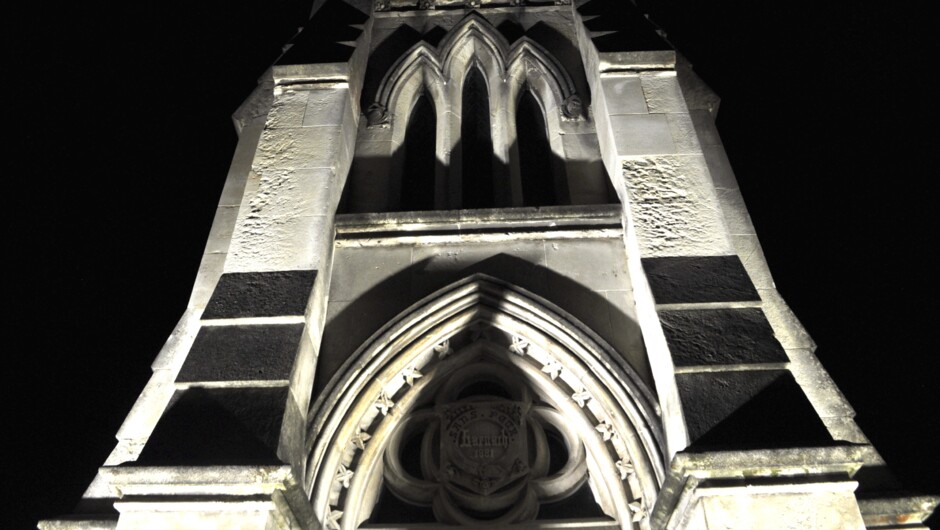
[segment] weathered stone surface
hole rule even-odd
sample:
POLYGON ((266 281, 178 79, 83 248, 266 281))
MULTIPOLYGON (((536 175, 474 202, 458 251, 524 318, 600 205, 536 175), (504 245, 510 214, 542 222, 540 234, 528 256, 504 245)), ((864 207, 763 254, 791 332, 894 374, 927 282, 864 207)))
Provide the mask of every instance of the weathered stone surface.
POLYGON ((177 378, 177 382, 200 382, 274 380, 287 380, 290 376, 292 364, 298 349, 303 329, 303 324, 280 325, 218 326, 202 327, 177 378))
POLYGON ((676 379, 693 448, 769 448, 803 446, 831 443, 827 430, 789 372, 785 370, 678 373, 676 379))
POLYGON ((688 113, 675 72, 666 71, 664 72, 641 72, 640 77, 643 91, 650 113, 688 113))
POLYGON ((675 366, 696 366, 768 363, 784 363, 788 361, 786 353, 774 336, 773 331, 762 311, 756 308, 734 309, 676 310, 658 312, 675 366))
POLYGON ((760 299, 739 258, 733 255, 725 256, 679 257, 646 258, 642 261, 654 298, 658 304, 756 301, 760 299))
POLYGON ((255 170, 260 172, 266 169, 335 168, 345 149, 342 127, 325 127, 312 127, 277 129, 266 129, 262 135, 254 163, 255 170))
POLYGON ((287 386, 267 388, 192 388, 179 391, 173 403, 160 420, 137 462, 143 465, 211 465, 277 463, 276 453, 288 392, 287 386))
POLYGON ((292 315, 303 316, 317 274, 316 270, 297 270, 291 271, 228 273, 222 275, 202 315, 202 319, 217 319, 280 316, 292 315))
POLYGON ((326 250, 332 239, 329 229, 332 220, 332 216, 308 216, 296 217, 289 214, 275 216, 240 216, 238 225, 225 265, 225 272, 270 271, 302 269, 320 269, 326 250))
POLYGON ((308 91, 296 91, 288 89, 275 96, 274 102, 268 114, 265 127, 269 129, 300 127, 303 122, 308 99, 308 91))
POLYGON ((727 239, 722 214, 702 158, 698 156, 659 156, 623 160, 623 177, 632 207, 632 218, 636 225, 641 247, 645 256, 682 255, 714 255, 727 253, 730 249, 730 243, 727 239))

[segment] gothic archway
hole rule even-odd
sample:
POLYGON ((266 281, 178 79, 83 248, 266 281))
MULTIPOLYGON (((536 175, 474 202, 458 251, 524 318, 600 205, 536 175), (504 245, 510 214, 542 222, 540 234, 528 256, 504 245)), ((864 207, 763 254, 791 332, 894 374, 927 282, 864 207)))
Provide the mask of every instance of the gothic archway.
MULTIPOLYGON (((646 517, 664 477, 663 438, 654 398, 630 367, 596 335, 554 305, 510 284, 477 274, 447 287, 411 307, 373 336, 348 360, 314 406, 307 434, 309 448, 305 482, 315 513, 325 528, 354 529, 369 518, 384 481, 405 481, 414 490, 411 501, 430 503, 450 523, 465 523, 480 515, 478 508, 491 495, 516 496, 496 503, 501 507, 494 520, 514 522, 530 516, 533 495, 546 502, 568 495, 579 480, 588 482, 599 509, 619 527, 649 528, 646 517), (559 429, 569 453, 568 464, 553 473, 539 471, 537 432, 528 444, 507 439, 486 439, 487 435, 508 436, 507 432, 470 432, 466 440, 499 445, 498 454, 482 454, 477 464, 492 465, 496 486, 450 479, 438 471, 451 463, 445 456, 448 420, 442 414, 469 399, 487 410, 517 410, 517 426, 531 431, 522 415, 532 407, 532 423, 564 423, 559 429), (428 415, 437 414, 440 454, 430 457, 432 470, 421 477, 399 472, 387 455, 401 440, 401 432, 428 415), (508 387, 506 397, 488 390, 484 400, 468 395, 447 395, 475 370, 508 387), (523 456, 525 466, 514 468, 503 456, 523 456), (453 501, 453 492, 470 500, 453 501), (533 391, 535 399, 528 399, 523 388, 533 391), (521 384, 505 384, 517 377, 521 384)), ((480 467, 457 464, 458 472, 483 473, 480 467)))

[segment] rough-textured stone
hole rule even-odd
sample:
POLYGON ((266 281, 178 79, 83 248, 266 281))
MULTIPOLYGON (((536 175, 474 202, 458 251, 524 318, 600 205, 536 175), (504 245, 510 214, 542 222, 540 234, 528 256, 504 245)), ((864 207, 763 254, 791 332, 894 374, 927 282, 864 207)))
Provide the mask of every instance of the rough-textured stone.
POLYGON ((643 90, 650 113, 688 113, 687 109, 674 72, 642 72, 640 76, 643 90))
POLYGON ((262 135, 254 163, 255 171, 274 168, 281 169, 306 168, 332 168, 336 166, 345 144, 341 127, 324 127, 312 127, 277 129, 266 129, 262 135))
POLYGON ((308 99, 307 91, 296 91, 288 89, 277 95, 267 117, 265 127, 269 129, 300 127, 303 122, 308 99))
POLYGON ((329 229, 332 220, 332 216, 308 216, 296 217, 286 213, 278 216, 240 216, 238 225, 225 265, 225 272, 269 271, 305 269, 320 269, 328 246, 332 239, 329 229))
POLYGON ((641 247, 645 256, 680 255, 713 255, 727 253, 730 249, 718 201, 710 182, 704 160, 698 156, 659 156, 623 160, 623 178, 630 196, 632 218, 636 225, 641 247))
POLYGON ((644 258, 642 262, 654 297, 658 304, 756 301, 761 300, 739 258, 733 255, 722 256, 644 258))
POLYGON ((137 462, 143 465, 211 465, 277 463, 276 453, 288 392, 287 387, 267 388, 192 388, 179 391, 173 403, 160 420, 137 462))
POLYGON ((315 270, 230 273, 222 275, 202 315, 202 319, 217 319, 280 316, 292 315, 297 316, 303 315, 317 274, 315 270))
POLYGON ((787 370, 760 370, 677 374, 676 379, 693 448, 769 448, 817 445, 831 443, 831 437, 798 385, 787 370))
POLYGON ((696 366, 768 363, 784 363, 788 361, 786 353, 774 336, 773 331, 762 311, 756 308, 736 309, 676 310, 658 312, 675 366, 696 366))
POLYGON ((288 380, 293 362, 298 349, 303 329, 303 324, 286 324, 280 325, 222 326, 202 327, 177 378, 178 382, 251 381, 258 380, 288 380))

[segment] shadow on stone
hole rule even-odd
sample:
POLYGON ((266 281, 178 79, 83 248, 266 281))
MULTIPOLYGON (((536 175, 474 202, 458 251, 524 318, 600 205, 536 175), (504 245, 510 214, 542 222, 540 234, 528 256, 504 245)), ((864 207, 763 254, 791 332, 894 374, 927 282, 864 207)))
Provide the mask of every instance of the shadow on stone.
POLYGON ((161 418, 136 464, 141 465, 231 465, 279 463, 276 453, 288 392, 286 387, 276 388, 221 388, 213 389, 195 388, 179 391, 170 407, 161 418))

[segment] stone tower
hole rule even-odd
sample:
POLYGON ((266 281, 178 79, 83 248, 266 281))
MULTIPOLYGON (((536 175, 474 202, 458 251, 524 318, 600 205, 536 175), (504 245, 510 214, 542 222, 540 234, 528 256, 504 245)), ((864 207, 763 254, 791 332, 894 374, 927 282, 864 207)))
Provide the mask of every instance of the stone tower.
POLYGON ((437 525, 608 528, 922 528, 937 499, 900 495, 881 458, 854 423, 852 410, 814 357, 814 344, 776 291, 713 122, 719 101, 648 20, 627 1, 327 0, 316 2, 312 18, 234 116, 240 139, 188 309, 157 359, 149 382, 117 434, 118 443, 71 517, 39 523, 41 528, 425 528, 437 525))

